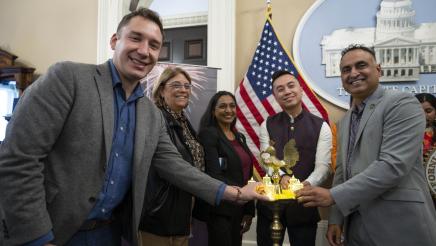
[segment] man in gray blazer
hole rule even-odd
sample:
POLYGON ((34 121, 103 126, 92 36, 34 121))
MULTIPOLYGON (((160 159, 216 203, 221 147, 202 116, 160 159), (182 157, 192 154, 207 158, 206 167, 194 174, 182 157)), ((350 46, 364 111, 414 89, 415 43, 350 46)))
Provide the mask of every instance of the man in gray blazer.
POLYGON ((353 96, 353 105, 339 124, 338 137, 337 169, 334 177, 333 186, 330 190, 317 187, 306 187, 297 193, 298 200, 306 206, 332 206, 327 237, 331 245, 340 245, 342 231, 344 231, 346 245, 436 245, 436 215, 424 174, 422 163, 422 141, 425 125, 425 118, 419 103, 412 94, 385 90, 378 84, 382 69, 376 62, 374 51, 364 46, 352 45, 343 51, 340 66, 343 88, 353 96))
POLYGON ((5 139, 0 148, 0 206, 6 211, 1 227, 5 234, 5 245, 43 245, 51 243, 58 245, 119 245, 121 241, 121 231, 131 235, 133 246, 137 243, 137 231, 150 165, 154 165, 160 175, 177 186, 198 196, 212 204, 217 204, 222 199, 243 203, 254 198, 265 199, 254 191, 254 184, 241 188, 228 186, 200 172, 182 159, 167 134, 164 120, 159 110, 144 95, 139 80, 146 76, 156 63, 163 40, 163 29, 158 14, 148 9, 140 9, 125 16, 118 26, 117 33, 112 36, 110 44, 115 53, 112 60, 100 65, 93 65, 64 62, 56 64, 43 76, 25 91, 8 126, 5 139))

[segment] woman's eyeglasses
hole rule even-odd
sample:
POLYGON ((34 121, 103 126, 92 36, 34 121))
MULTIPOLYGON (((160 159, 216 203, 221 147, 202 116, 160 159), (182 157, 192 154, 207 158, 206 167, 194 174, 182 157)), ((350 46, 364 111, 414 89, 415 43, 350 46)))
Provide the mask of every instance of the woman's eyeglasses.
POLYGON ((177 90, 181 90, 183 86, 186 90, 190 90, 192 88, 192 84, 188 83, 183 84, 179 82, 171 82, 173 83, 169 83, 168 86, 173 89, 177 90))

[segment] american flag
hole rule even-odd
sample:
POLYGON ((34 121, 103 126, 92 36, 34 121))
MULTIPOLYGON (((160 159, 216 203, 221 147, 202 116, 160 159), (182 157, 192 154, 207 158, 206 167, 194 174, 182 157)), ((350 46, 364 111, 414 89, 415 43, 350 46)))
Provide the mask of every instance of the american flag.
MULTIPOLYGON (((323 118, 328 122, 328 116, 327 112, 314 93, 301 76, 292 59, 289 54, 280 42, 271 23, 271 18, 267 17, 260 40, 249 68, 244 78, 237 89, 235 94, 238 106, 237 111, 237 129, 246 136, 248 145, 254 156, 258 157, 260 152, 260 144, 258 135, 260 126, 267 117, 283 110, 275 100, 272 94, 272 75, 275 71, 282 70, 286 70, 295 75, 303 89, 303 107, 310 112, 323 118)), ((254 164, 254 175, 257 180, 265 174, 262 168, 257 161, 254 164)))

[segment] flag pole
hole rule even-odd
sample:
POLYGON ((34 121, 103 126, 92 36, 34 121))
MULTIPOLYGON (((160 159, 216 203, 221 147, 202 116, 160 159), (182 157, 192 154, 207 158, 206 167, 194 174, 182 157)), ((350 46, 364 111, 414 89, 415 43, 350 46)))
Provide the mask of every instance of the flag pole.
POLYGON ((270 19, 272 19, 272 11, 271 0, 266 0, 267 4, 267 13, 270 19))

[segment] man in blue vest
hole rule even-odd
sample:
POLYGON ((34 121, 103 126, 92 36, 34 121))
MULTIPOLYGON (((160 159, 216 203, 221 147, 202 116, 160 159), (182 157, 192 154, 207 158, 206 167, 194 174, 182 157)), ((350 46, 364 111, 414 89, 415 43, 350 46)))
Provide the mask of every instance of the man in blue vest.
MULTIPOLYGON (((275 72, 272 76, 272 91, 276 100, 283 109, 283 111, 271 116, 261 124, 260 135, 261 149, 264 150, 269 145, 269 141, 273 140, 276 151, 276 155, 279 159, 283 159, 283 147, 293 138, 296 142, 296 146, 299 153, 299 160, 296 165, 292 168, 294 176, 306 185, 318 186, 326 180, 329 175, 331 158, 330 154, 332 138, 331 131, 327 123, 322 119, 310 113, 302 107, 302 97, 303 91, 298 81, 294 75, 287 71, 282 70, 275 72)), ((317 223, 320 219, 317 208, 305 208, 295 201, 291 201, 286 206, 282 208, 280 216, 282 224, 288 231, 289 240, 292 246, 306 246, 315 245, 317 223)), ((257 240, 258 245, 263 246, 267 246, 272 245, 270 226, 272 221, 272 215, 271 208, 267 205, 263 203, 258 203, 257 240)), ((287 174, 283 174, 280 181, 282 186, 287 186, 288 182, 291 177, 287 174)), ((283 243, 283 234, 281 241, 283 243)))

